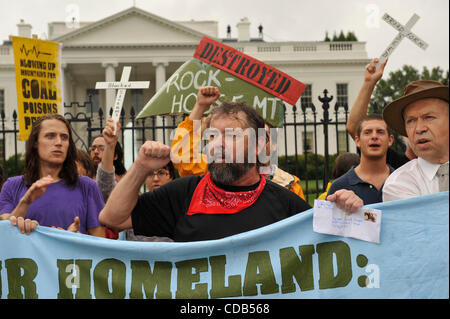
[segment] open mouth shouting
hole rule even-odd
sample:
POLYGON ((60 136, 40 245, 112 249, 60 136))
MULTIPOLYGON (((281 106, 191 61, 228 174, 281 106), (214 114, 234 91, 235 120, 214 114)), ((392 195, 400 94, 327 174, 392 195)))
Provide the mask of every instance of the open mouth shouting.
POLYGON ((429 139, 425 138, 421 138, 417 139, 415 143, 416 145, 417 146, 423 148, 421 147, 425 147, 429 145, 430 141, 429 139))
POLYGON ((382 146, 378 143, 372 143, 368 145, 370 149, 378 149, 382 146))

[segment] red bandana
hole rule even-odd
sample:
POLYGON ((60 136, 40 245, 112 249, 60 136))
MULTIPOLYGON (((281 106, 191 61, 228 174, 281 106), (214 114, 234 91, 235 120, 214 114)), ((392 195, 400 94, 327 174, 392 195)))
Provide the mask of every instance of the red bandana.
POLYGON ((262 176, 258 187, 254 190, 242 192, 230 192, 219 188, 212 181, 209 173, 207 173, 198 184, 195 190, 188 210, 187 215, 191 215, 199 213, 208 214, 233 214, 239 212, 253 204, 258 198, 265 186, 266 182, 265 178, 262 176))

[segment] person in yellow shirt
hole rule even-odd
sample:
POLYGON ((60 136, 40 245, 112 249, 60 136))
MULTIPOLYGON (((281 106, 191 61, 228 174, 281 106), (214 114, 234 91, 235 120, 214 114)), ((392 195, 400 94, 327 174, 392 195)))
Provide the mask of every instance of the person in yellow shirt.
MULTIPOLYGON (((207 118, 203 116, 210 106, 218 100, 220 96, 220 92, 217 87, 209 86, 199 88, 197 96, 197 101, 190 115, 182 122, 178 126, 173 140, 171 146, 173 164, 181 177, 196 175, 201 176, 207 174, 207 156, 199 151, 204 124, 207 118)), ((305 196, 301 187, 299 178, 284 171, 275 165, 270 165, 268 177, 269 179, 293 192, 305 200, 305 196)), ((271 151, 276 151, 276 141, 271 140, 270 125, 266 123, 266 129, 269 133, 269 141, 267 145, 267 153, 271 154, 271 151)))

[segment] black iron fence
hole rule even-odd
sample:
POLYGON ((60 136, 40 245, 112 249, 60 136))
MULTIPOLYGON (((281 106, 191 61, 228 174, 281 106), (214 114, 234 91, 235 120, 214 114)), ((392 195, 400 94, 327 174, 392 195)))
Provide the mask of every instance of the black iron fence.
MULTIPOLYGON (((342 105, 335 104, 333 110, 331 104, 334 96, 328 96, 328 91, 325 89, 319 99, 322 104, 320 108, 311 103, 307 104, 300 102, 298 106, 284 108, 284 126, 278 134, 278 152, 279 160, 278 165, 283 169, 301 178, 304 192, 307 197, 314 196, 315 199, 319 193, 324 191, 330 178, 330 173, 336 156, 339 151, 349 151, 349 135, 345 133, 345 126, 348 115, 348 104, 342 105), (334 154, 330 154, 330 146, 333 146, 334 154)), ((122 128, 119 140, 124 148, 128 146, 125 137, 128 131, 131 136, 131 150, 133 162, 135 153, 146 140, 159 140, 165 144, 169 144, 171 133, 183 119, 185 115, 155 117, 136 119, 136 111, 132 106, 127 115, 123 109, 120 118, 122 128)), ((101 109, 93 113, 91 100, 83 103, 73 102, 64 106, 65 116, 72 125, 74 140, 78 147, 87 150, 95 136, 100 135, 108 117, 101 109)), ((0 121, 0 161, 5 165, 13 165, 14 173, 19 169, 20 155, 18 151, 18 116, 14 110, 11 118, 8 122, 2 110, 0 121), (15 148, 6 152, 6 146, 15 148), (8 153, 13 155, 7 158, 8 153), (7 143, 8 138, 13 139, 7 143)), ((112 114, 111 108, 108 115, 112 114)))

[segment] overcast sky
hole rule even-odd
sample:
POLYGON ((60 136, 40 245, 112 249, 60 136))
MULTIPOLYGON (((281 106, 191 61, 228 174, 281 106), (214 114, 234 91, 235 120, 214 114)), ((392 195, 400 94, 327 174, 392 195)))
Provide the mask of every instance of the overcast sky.
POLYGON ((378 57, 398 33, 390 26, 381 20, 382 14, 387 13, 404 25, 415 12, 421 17, 411 30, 430 45, 425 52, 405 38, 392 55, 386 71, 396 70, 405 64, 412 65, 421 70, 424 65, 430 68, 438 66, 448 71, 449 66, 449 0, 443 0, 306 0, 134 0, 0 0, 0 40, 6 40, 10 34, 17 35, 17 23, 22 19, 33 26, 32 32, 42 38, 46 37, 48 22, 64 21, 78 11, 80 21, 96 21, 131 7, 134 3, 137 7, 170 20, 214 20, 219 22, 219 37, 225 37, 227 24, 232 26, 232 37, 237 37, 236 24, 242 17, 248 17, 251 23, 252 37, 257 37, 258 33, 257 27, 262 24, 264 28, 264 37, 266 41, 322 41, 327 30, 332 37, 334 31, 354 31, 359 41, 365 41, 369 58, 378 57))

